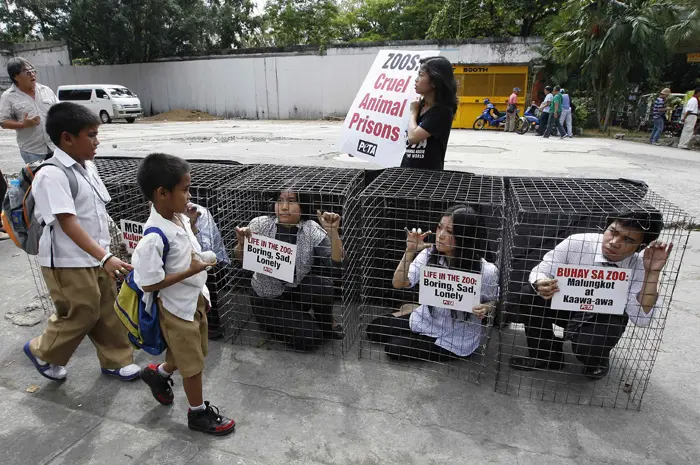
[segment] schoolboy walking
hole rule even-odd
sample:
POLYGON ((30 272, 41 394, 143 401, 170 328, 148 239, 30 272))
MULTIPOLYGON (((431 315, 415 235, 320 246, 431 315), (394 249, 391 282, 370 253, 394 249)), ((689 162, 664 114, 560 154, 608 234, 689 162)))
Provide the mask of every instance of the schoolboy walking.
POLYGON ((46 132, 56 146, 54 165, 42 166, 32 184, 37 220, 45 225, 40 239, 38 261, 56 310, 50 318, 42 335, 26 343, 23 350, 43 377, 57 381, 65 379, 67 375, 66 365, 83 339, 88 336, 95 347, 102 372, 128 381, 139 377, 140 369, 133 363, 133 350, 124 327, 112 309, 117 293, 114 280, 124 278, 132 267, 112 255, 109 251, 110 238, 106 205, 111 200, 93 162, 99 142, 97 138, 100 119, 85 107, 70 103, 59 103, 51 108, 47 115, 46 132), (75 188, 70 185, 69 176, 75 179, 75 188))
POLYGON ((141 191, 152 204, 151 212, 144 229, 158 228, 168 242, 167 250, 162 236, 156 232, 143 236, 132 257, 135 283, 145 292, 145 299, 156 298, 161 330, 168 347, 164 363, 147 365, 142 371, 142 379, 150 388, 155 399, 163 405, 171 405, 174 398, 171 375, 178 369, 183 379, 183 386, 189 403, 188 428, 214 435, 225 435, 234 431, 235 421, 219 414, 219 410, 203 399, 202 374, 208 347, 207 311, 209 306, 209 293, 206 286, 207 274, 205 269, 215 263, 205 263, 199 256, 201 249, 191 225, 196 219, 196 210, 189 207, 190 169, 186 161, 167 154, 151 154, 140 163, 137 178, 141 191))

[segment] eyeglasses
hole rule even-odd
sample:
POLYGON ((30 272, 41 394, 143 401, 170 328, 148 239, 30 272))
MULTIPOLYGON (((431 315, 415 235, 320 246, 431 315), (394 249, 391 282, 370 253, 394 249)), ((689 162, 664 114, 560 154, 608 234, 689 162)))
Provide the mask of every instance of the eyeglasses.
POLYGON ((28 68, 30 69, 23 69, 22 72, 26 75, 36 75, 36 69, 32 68, 28 68))

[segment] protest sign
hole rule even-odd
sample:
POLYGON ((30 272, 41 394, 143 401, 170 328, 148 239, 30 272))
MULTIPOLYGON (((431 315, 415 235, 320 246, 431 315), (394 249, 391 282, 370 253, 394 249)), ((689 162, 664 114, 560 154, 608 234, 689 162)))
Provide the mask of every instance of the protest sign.
POLYGON ((418 98, 414 88, 414 81, 420 68, 420 59, 438 55, 440 51, 410 51, 382 50, 378 54, 355 99, 346 117, 342 131, 339 146, 340 151, 386 167, 400 166, 406 147, 406 132, 410 116, 410 104, 418 98))
POLYGON ((122 240, 129 254, 133 254, 138 242, 143 238, 144 224, 133 221, 121 219, 120 226, 122 234, 122 240))
POLYGON ((253 234, 250 238, 246 238, 244 245, 243 268, 247 270, 263 274, 291 283, 294 281, 294 276, 297 246, 293 244, 280 241, 260 235, 253 234))
POLYGON ((481 286, 481 275, 442 268, 425 266, 421 269, 420 280, 419 304, 452 309, 471 313, 473 308, 480 304, 481 286))
POLYGON ((587 266, 563 265, 556 269, 555 279, 558 281, 559 291, 552 296, 552 309, 575 311, 583 311, 595 313, 618 314, 623 314, 627 303, 628 292, 630 287, 633 270, 620 268, 587 266))

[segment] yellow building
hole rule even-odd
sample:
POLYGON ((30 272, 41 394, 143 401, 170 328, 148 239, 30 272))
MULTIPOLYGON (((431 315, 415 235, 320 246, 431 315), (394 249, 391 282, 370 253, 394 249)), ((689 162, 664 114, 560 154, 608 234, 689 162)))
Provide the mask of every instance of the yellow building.
POLYGON ((518 98, 518 104, 521 116, 524 111, 529 93, 528 78, 529 66, 482 65, 458 64, 453 67, 458 86, 459 107, 453 124, 453 128, 472 128, 474 122, 484 110, 484 98, 489 98, 499 112, 505 112, 507 105, 507 101, 515 87, 519 87, 522 91, 518 98))

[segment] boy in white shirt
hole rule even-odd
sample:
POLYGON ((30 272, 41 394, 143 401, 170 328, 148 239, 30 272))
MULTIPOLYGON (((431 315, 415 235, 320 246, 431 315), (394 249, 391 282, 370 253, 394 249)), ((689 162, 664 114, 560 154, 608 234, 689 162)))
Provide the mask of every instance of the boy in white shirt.
POLYGON ((183 385, 190 407, 188 414, 188 425, 191 429, 214 435, 225 435, 234 431, 235 421, 219 414, 218 409, 203 400, 202 385, 202 374, 208 347, 207 313, 209 306, 209 294, 206 284, 207 276, 206 269, 216 263, 204 263, 199 256, 202 250, 191 225, 197 219, 197 210, 189 204, 191 179, 189 164, 184 160, 168 154, 149 154, 140 164, 137 177, 141 191, 152 204, 151 214, 143 230, 154 227, 160 229, 168 240, 169 250, 164 256, 164 243, 162 237, 155 233, 145 235, 136 247, 132 258, 135 282, 145 293, 145 300, 153 299, 153 292, 158 292, 157 299, 159 320, 163 336, 168 346, 164 363, 147 365, 142 371, 142 378, 149 386, 155 399, 163 405, 172 405, 174 396, 170 387, 173 383, 170 375, 178 369, 183 379, 183 385))
POLYGON ((654 315, 660 276, 674 245, 657 241, 663 226, 663 217, 657 210, 646 211, 625 211, 608 218, 606 230, 602 233, 575 234, 567 238, 546 254, 541 263, 532 270, 528 284, 523 288, 521 302, 521 321, 525 326, 529 357, 512 357, 509 364, 512 368, 525 371, 538 370, 559 370, 563 368, 563 340, 554 337, 552 324, 565 327, 564 340, 571 340, 573 352, 584 365, 584 375, 593 380, 605 377, 609 370, 609 354, 621 338, 630 319, 637 326, 649 326, 654 315), (551 309, 551 298, 560 290, 555 275, 558 265, 579 265, 623 268, 632 270, 625 311, 622 315, 551 309))
POLYGON ((37 220, 45 224, 40 240, 38 257, 42 273, 56 310, 50 318, 42 335, 26 343, 23 350, 43 377, 57 381, 65 379, 67 375, 65 366, 85 336, 89 337, 96 349, 102 372, 128 381, 137 378, 141 369, 133 363, 133 350, 126 331, 113 309, 117 294, 114 280, 124 278, 132 267, 109 253, 110 237, 106 204, 111 200, 93 162, 99 143, 97 137, 100 119, 85 107, 70 103, 60 103, 52 107, 47 114, 46 131, 57 148, 53 156, 62 167, 47 165, 40 168, 32 184, 37 220), (76 192, 72 192, 69 174, 75 181, 76 192))

